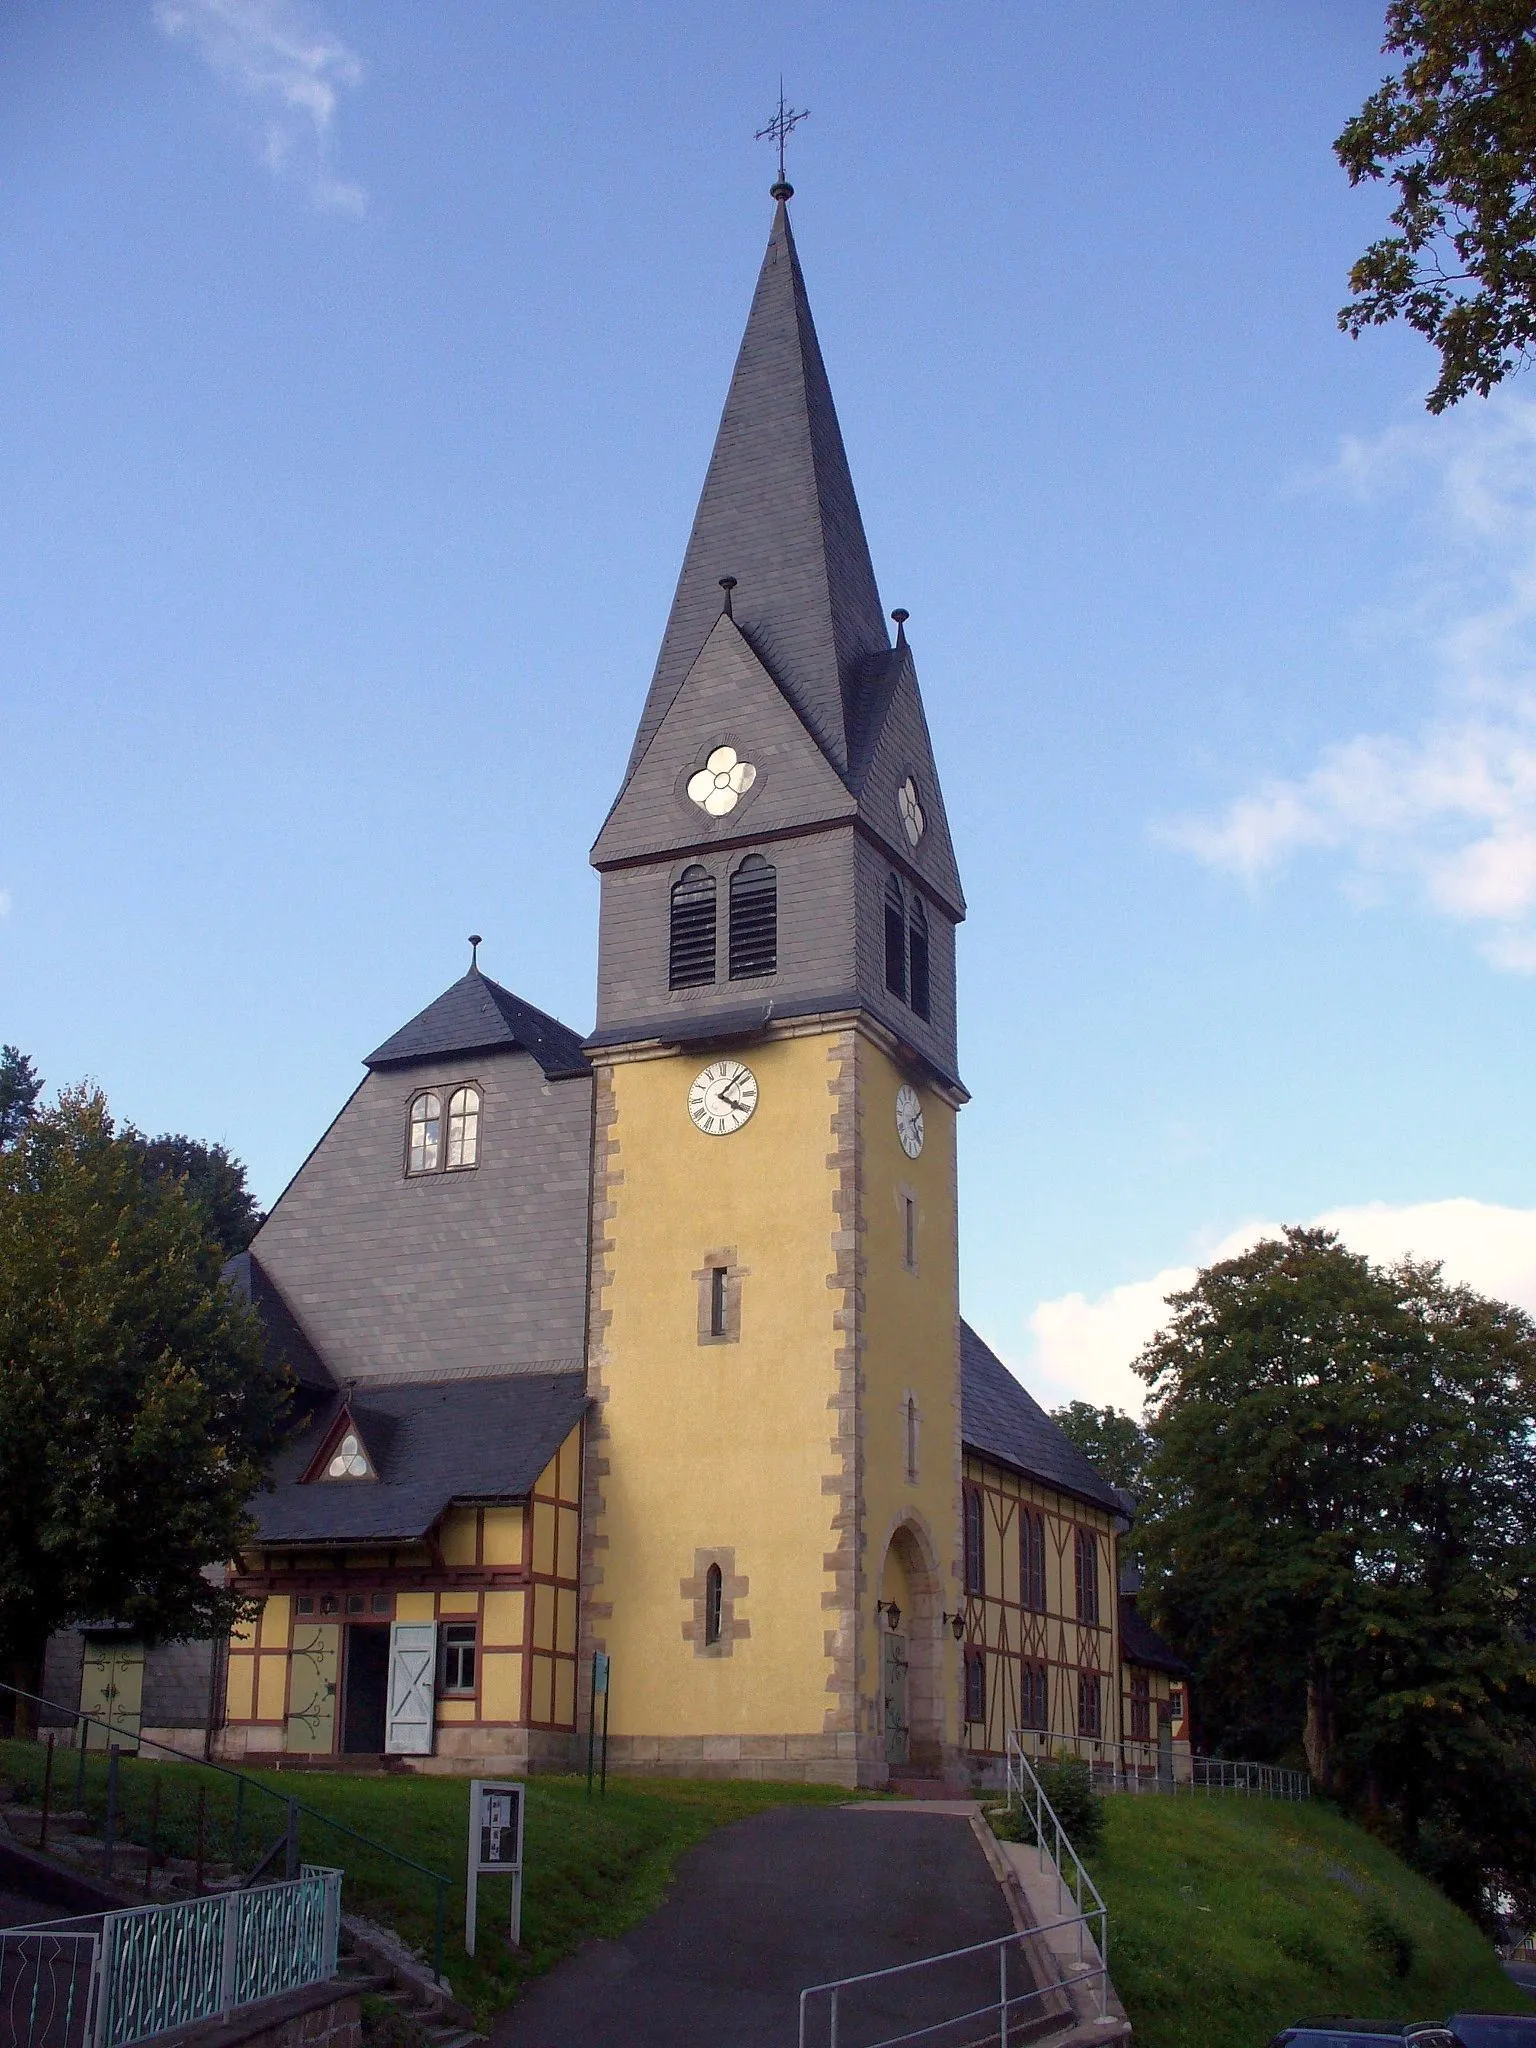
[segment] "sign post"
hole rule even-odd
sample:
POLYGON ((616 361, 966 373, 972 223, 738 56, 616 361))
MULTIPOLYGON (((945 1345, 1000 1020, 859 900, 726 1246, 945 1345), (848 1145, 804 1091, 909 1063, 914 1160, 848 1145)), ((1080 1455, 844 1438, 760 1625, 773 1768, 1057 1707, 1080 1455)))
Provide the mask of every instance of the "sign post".
POLYGON ((603 1652, 594 1652, 591 1690, 589 1700, 589 1733, 587 1779, 587 1796, 591 1796, 594 1769, 597 1711, 597 1701, 600 1694, 603 1700, 603 1779, 605 1792, 606 1774, 607 1727, 609 1679, 609 1656, 603 1652))
POLYGON ((520 1946, 520 1932, 523 1870, 524 1786, 520 1781, 501 1782, 472 1779, 470 1789, 465 1941, 466 1954, 475 1955, 478 1877, 484 1874, 509 1875, 512 1880, 510 1939, 513 1948, 520 1946))

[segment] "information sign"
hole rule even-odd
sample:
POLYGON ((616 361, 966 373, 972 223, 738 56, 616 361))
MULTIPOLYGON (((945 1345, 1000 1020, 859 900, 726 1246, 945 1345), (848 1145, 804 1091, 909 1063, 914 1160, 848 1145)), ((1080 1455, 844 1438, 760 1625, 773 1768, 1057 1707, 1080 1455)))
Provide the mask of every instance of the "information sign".
POLYGON ((483 1874, 511 1877, 510 1941, 515 1948, 520 1944, 525 1786, 521 1781, 470 1781, 465 1947, 469 1956, 475 1953, 478 1878, 483 1874))

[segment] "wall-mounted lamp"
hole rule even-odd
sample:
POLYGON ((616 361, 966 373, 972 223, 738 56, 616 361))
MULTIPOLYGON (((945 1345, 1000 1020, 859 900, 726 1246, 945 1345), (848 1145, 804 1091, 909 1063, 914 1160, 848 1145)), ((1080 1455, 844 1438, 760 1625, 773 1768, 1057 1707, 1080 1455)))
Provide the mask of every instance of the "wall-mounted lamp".
POLYGON ((889 1630, 894 1632, 900 1627, 901 1611, 897 1602, 876 1600, 876 1614, 885 1613, 889 1630))
POLYGON ((965 1629, 965 1620, 962 1612, 958 1611, 952 1614, 948 1613, 941 1614, 941 1626, 948 1625, 957 1643, 963 1640, 965 1629))

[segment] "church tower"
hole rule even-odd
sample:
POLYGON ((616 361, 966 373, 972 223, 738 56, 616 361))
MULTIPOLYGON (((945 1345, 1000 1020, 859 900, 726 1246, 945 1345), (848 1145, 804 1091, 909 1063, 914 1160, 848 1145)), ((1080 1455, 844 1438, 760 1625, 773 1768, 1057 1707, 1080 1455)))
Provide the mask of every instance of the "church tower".
POLYGON ((654 675, 621 788, 591 853, 601 878, 594 1168, 582 1646, 611 1656, 610 1736, 617 1767, 884 1783, 892 1767, 933 1774, 952 1763, 961 1734, 961 1655, 947 1624, 962 1601, 960 1347, 957 1279, 955 933, 965 907, 904 621, 887 629, 780 182, 770 236, 654 675))

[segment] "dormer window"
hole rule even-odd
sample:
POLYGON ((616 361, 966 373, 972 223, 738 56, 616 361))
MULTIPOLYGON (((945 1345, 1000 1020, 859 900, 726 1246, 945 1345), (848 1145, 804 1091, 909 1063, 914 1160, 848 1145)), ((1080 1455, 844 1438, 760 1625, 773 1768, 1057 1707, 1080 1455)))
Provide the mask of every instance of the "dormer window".
POLYGON ((481 1097, 478 1087, 464 1083, 448 1091, 447 1133, 444 1144, 443 1094, 435 1090, 424 1091, 413 1098, 409 1107, 407 1142, 407 1173, 414 1176, 473 1168, 478 1164, 481 1097))
POLYGON ((376 1475, 355 1429, 349 1427, 336 1445, 325 1466, 324 1476, 327 1480, 374 1479, 376 1475))

